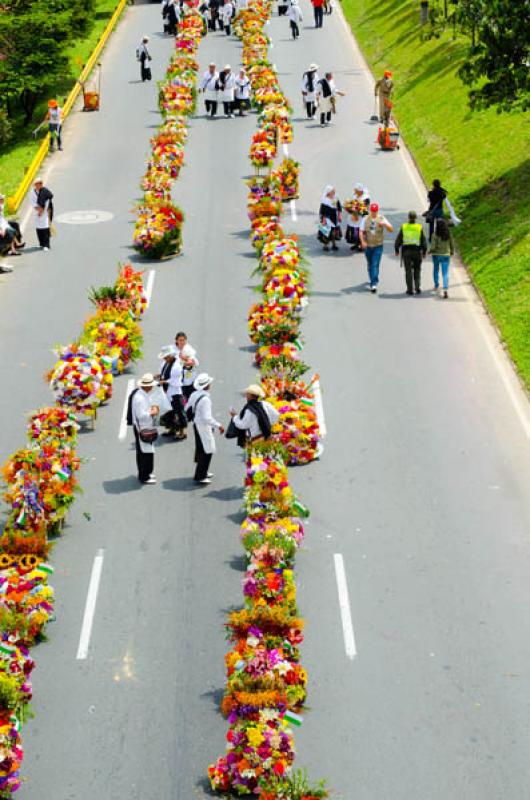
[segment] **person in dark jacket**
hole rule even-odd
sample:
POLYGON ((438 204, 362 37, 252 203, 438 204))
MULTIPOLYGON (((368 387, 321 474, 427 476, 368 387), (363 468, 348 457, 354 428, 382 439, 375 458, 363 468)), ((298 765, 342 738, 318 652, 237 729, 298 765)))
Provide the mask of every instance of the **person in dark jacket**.
POLYGON ((151 68, 147 65, 152 59, 147 47, 150 37, 144 36, 138 51, 138 59, 140 63, 141 71, 141 81, 151 80, 151 68))
POLYGON ((233 407, 229 412, 235 427, 239 430, 240 434, 237 438, 239 447, 243 447, 250 442, 270 440, 272 428, 279 418, 280 414, 271 404, 264 399, 265 393, 260 385, 252 384, 245 389, 246 404, 238 415, 233 407))
POLYGON ((444 216, 443 203, 447 196, 447 192, 441 185, 440 180, 435 179, 430 190, 428 191, 427 195, 429 206, 425 214, 426 218, 429 223, 429 241, 431 241, 435 225, 435 220, 444 216))
POLYGON ((323 244, 323 250, 328 252, 330 242, 334 251, 338 250, 336 242, 342 238, 342 231, 341 227, 342 217, 342 206, 340 201, 333 186, 327 185, 324 190, 321 200, 319 211, 319 229, 317 237, 319 241, 323 244))
POLYGON ((413 294, 413 286, 416 294, 421 294, 421 273, 422 259, 427 255, 427 241, 421 224, 417 222, 417 215, 415 211, 408 212, 408 222, 403 224, 396 238, 394 248, 397 256, 400 250, 405 270, 406 284, 406 292, 409 296, 413 294))

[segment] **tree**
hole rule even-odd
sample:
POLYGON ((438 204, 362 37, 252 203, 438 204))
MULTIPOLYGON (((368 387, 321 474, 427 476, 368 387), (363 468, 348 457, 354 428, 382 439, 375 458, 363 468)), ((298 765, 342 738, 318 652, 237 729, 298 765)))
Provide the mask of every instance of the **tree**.
POLYGON ((528 0, 459 0, 460 19, 465 18, 467 5, 472 6, 472 22, 477 37, 470 47, 467 56, 458 73, 460 78, 470 87, 469 96, 470 107, 474 110, 495 106, 498 111, 527 110, 530 106, 530 8, 528 0))

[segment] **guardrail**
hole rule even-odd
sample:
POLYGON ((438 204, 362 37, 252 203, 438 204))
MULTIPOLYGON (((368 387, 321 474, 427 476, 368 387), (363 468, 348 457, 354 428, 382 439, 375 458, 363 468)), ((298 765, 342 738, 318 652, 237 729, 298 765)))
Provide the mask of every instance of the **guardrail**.
MULTIPOLYGON (((82 85, 90 75, 110 35, 128 0, 119 0, 114 12, 74 86, 70 92, 63 106, 63 120, 69 114, 81 90, 82 85)), ((14 195, 8 198, 8 208, 10 213, 15 213, 20 206, 29 188, 49 150, 49 133, 47 133, 26 172, 23 179, 14 195)))

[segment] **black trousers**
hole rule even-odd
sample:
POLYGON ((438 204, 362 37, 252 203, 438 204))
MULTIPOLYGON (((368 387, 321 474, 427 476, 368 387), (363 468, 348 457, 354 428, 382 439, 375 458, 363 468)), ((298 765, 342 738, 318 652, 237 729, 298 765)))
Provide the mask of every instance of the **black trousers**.
POLYGON ((182 388, 183 396, 188 400, 194 390, 193 384, 189 384, 191 385, 183 385, 182 388))
POLYGON ((323 8, 321 7, 314 7, 314 11, 315 27, 318 28, 322 28, 323 20, 323 8))
POLYGON ((229 115, 233 113, 233 103, 230 101, 227 102, 223 101, 223 106, 225 115, 229 115))
POLYGON ((62 148, 62 140, 61 136, 62 132, 62 124, 49 124, 50 140, 50 150, 53 151, 54 147, 55 137, 57 141, 57 146, 60 151, 62 148))
POLYGON ((237 108, 239 115, 243 115, 246 110, 247 112, 250 108, 250 100, 246 99, 236 98, 235 103, 235 108, 237 108))
POLYGON ((140 447, 140 441, 139 434, 136 428, 134 428, 135 443, 136 449, 136 461, 138 473, 138 478, 140 482, 145 483, 153 472, 154 468, 154 453, 143 453, 140 447))
POLYGON ((327 122, 331 122, 331 117, 332 113, 333 112, 330 111, 321 113, 320 114, 320 123, 323 124, 327 121, 327 122))
POLYGON ((231 34, 231 23, 228 23, 230 24, 224 26, 225 31, 228 36, 231 34))
POLYGON ((212 457, 212 454, 205 453, 202 441, 195 425, 194 424, 195 446, 195 459, 196 467, 194 477, 195 482, 206 478, 212 457))
POLYGON ((205 100, 205 105, 207 114, 209 113, 211 117, 215 116, 217 112, 217 108, 218 104, 217 101, 207 100, 205 100))
POLYGON ((297 22, 293 20, 290 20, 290 23, 293 39, 297 38, 299 35, 299 28, 297 22))
POLYGON ((174 395, 171 398, 171 405, 174 412, 174 423, 175 427, 182 429, 187 428, 187 420, 184 409, 183 399, 183 395, 174 395))
POLYGON ((421 252, 416 252, 418 253, 412 252, 403 253, 403 261, 405 272, 407 291, 410 292, 421 289, 421 273, 422 259, 421 252))
POLYGON ((50 227, 44 229, 38 228, 36 230, 38 240, 41 247, 50 248, 50 227))
POLYGON ((144 59, 141 63, 141 79, 143 83, 147 80, 149 80, 150 81, 152 77, 151 73, 151 69, 148 65, 147 67, 144 59))
POLYGON ((306 106, 307 116, 309 119, 313 119, 316 111, 316 106, 314 102, 312 101, 306 101, 306 106))

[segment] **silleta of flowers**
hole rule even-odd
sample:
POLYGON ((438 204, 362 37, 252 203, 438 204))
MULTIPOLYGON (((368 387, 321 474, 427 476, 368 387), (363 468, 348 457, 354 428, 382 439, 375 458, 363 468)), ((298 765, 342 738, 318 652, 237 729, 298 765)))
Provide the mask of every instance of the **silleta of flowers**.
POLYGON ((28 705, 32 696, 31 674, 35 665, 28 650, 43 637, 47 624, 54 619, 53 611, 54 593, 48 581, 54 570, 47 560, 54 539, 62 530, 66 515, 79 490, 78 473, 81 464, 76 452, 77 433, 79 428, 77 413, 93 418, 99 405, 110 398, 112 391, 112 365, 115 360, 120 369, 140 354, 141 334, 138 322, 147 308, 141 273, 128 264, 120 268, 115 285, 91 289, 90 298, 97 312, 86 324, 82 335, 83 343, 57 349, 58 361, 47 377, 56 399, 56 405, 39 408, 30 415, 27 428, 27 446, 14 452, 3 465, 4 500, 8 508, 7 519, 0 540, 0 751, 0 800, 8 800, 20 786, 20 771, 23 755, 20 727, 28 717, 28 705))
POLYGON ((230 614, 227 627, 231 648, 226 657, 226 687, 220 709, 228 720, 226 754, 209 766, 208 773, 212 789, 230 796, 253 795, 265 800, 314 800, 330 796, 322 783, 314 785, 305 774, 293 770, 295 751, 293 729, 300 724, 307 692, 307 675, 301 663, 299 647, 303 640, 303 621, 298 614, 294 566, 296 553, 304 538, 303 520, 310 513, 290 486, 287 465, 308 463, 318 457, 320 450, 320 430, 314 408, 313 385, 318 376, 307 382, 301 378, 308 368, 301 360, 300 327, 308 296, 308 271, 303 263, 296 238, 285 234, 281 224, 282 202, 298 195, 299 164, 288 157, 273 171, 278 144, 292 141, 289 105, 281 90, 275 70, 267 60, 267 39, 262 30, 271 13, 273 0, 252 0, 239 12, 234 28, 243 41, 243 63, 248 65, 254 101, 260 112, 258 131, 253 135, 249 155, 257 174, 248 181, 248 214, 251 225, 251 240, 259 259, 261 300, 252 305, 248 317, 249 339, 257 346, 255 357, 265 395, 281 414, 269 441, 247 445, 244 502, 246 517, 241 527, 241 540, 248 564, 242 581, 244 608, 230 614))
POLYGON ((175 42, 175 53, 166 72, 165 80, 159 83, 159 109, 165 120, 151 141, 151 154, 141 185, 144 195, 137 208, 136 224, 133 236, 133 244, 136 251, 147 258, 158 259, 171 258, 182 251, 182 233, 184 214, 171 200, 172 185, 179 176, 184 159, 184 147, 187 136, 187 118, 194 112, 196 104, 196 81, 199 64, 195 57, 204 29, 204 22, 198 10, 196 0, 187 0, 184 5, 184 15, 180 23, 178 36, 175 42))

